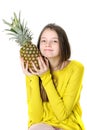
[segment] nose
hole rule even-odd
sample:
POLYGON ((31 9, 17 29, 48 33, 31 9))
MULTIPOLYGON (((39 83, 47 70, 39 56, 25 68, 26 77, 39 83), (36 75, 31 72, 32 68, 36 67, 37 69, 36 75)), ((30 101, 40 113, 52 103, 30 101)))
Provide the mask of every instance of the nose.
POLYGON ((46 46, 51 46, 51 42, 49 41, 47 41, 46 44, 46 46))

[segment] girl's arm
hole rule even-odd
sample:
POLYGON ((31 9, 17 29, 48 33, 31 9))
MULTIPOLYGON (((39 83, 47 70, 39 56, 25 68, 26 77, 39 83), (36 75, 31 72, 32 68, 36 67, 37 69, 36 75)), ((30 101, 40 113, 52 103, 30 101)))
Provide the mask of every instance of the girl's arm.
MULTIPOLYGON (((40 57, 39 56, 38 60, 40 68, 41 69, 37 69, 33 63, 33 66, 36 72, 31 71, 33 75, 34 74, 38 75, 41 78, 43 86, 45 89, 50 103, 53 110, 53 111, 58 119, 60 121, 65 120, 71 113, 74 107, 78 102, 79 99, 82 86, 82 80, 84 69, 84 67, 80 64, 77 65, 77 68, 75 64, 75 69, 74 67, 72 73, 70 77, 67 76, 68 80, 68 82, 66 86, 64 87, 66 87, 63 97, 61 97, 59 93, 55 88, 55 86, 52 79, 52 76, 49 69, 49 65, 47 59, 45 60, 45 64, 42 58, 40 57)), ((60 88, 59 84, 57 87, 58 88, 60 88)))
MULTIPOLYGON (((74 107, 78 102, 82 86, 82 80, 84 68, 83 66, 78 66, 76 70, 74 70, 71 77, 70 78, 68 83, 66 87, 66 90, 63 97, 60 96, 58 92, 55 88, 55 87, 53 83, 52 77, 49 70, 48 72, 47 72, 41 75, 40 77, 42 81, 44 87, 48 96, 49 100, 50 103, 55 114, 59 121, 61 121, 65 119, 69 116, 72 111, 74 107)), ((59 87, 58 85, 57 87, 59 87)))
POLYGON ((43 113, 42 100, 40 95, 39 80, 38 76, 33 75, 31 76, 26 76, 26 83, 27 97, 28 108, 28 112, 30 120, 32 120, 34 123, 39 122, 41 121, 43 113))
POLYGON ((24 62, 23 58, 20 58, 21 62, 22 69, 24 73, 26 76, 26 84, 27 96, 28 110, 29 119, 33 121, 35 123, 40 121, 42 117, 43 113, 42 101, 41 98, 40 94, 39 81, 39 77, 35 75, 34 75, 28 71, 29 67, 28 69, 28 63, 27 63, 25 68, 24 63, 24 62))

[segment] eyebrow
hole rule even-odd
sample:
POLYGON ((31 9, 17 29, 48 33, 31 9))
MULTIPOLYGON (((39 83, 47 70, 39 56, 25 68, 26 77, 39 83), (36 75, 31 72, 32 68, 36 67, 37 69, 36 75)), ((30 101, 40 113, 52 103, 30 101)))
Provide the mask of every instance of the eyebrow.
MULTIPOLYGON (((58 39, 58 37, 52 37, 52 39, 58 39)), ((47 37, 40 37, 44 39, 45 38, 47 37)))
POLYGON ((51 37, 54 39, 58 39, 58 37, 51 37))

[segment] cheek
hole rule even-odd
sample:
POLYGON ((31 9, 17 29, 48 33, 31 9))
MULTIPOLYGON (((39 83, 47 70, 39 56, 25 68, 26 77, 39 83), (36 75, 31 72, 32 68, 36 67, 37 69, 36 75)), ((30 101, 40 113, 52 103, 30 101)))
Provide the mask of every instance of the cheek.
POLYGON ((40 44, 39 50, 40 48, 40 52, 42 50, 42 46, 40 44))
POLYGON ((43 47, 44 46, 40 45, 40 49, 39 47, 41 53, 43 53, 43 47))
POLYGON ((57 54, 61 53, 60 52, 60 50, 59 46, 55 46, 54 49, 57 54))

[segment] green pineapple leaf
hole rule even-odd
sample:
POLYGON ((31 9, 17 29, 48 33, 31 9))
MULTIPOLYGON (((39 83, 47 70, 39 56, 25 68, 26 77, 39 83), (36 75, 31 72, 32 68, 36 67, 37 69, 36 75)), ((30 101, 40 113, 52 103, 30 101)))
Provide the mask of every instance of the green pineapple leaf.
POLYGON ((19 12, 19 14, 18 18, 15 12, 13 14, 13 18, 11 18, 11 23, 10 23, 3 19, 4 24, 8 25, 10 28, 9 29, 5 29, 5 31, 9 32, 7 34, 11 36, 10 40, 11 39, 14 39, 16 42, 20 44, 20 46, 22 46, 26 44, 28 42, 32 43, 31 42, 32 38, 32 34, 30 30, 28 29, 27 25, 28 24, 23 21, 25 20, 21 21, 21 12, 19 12))

